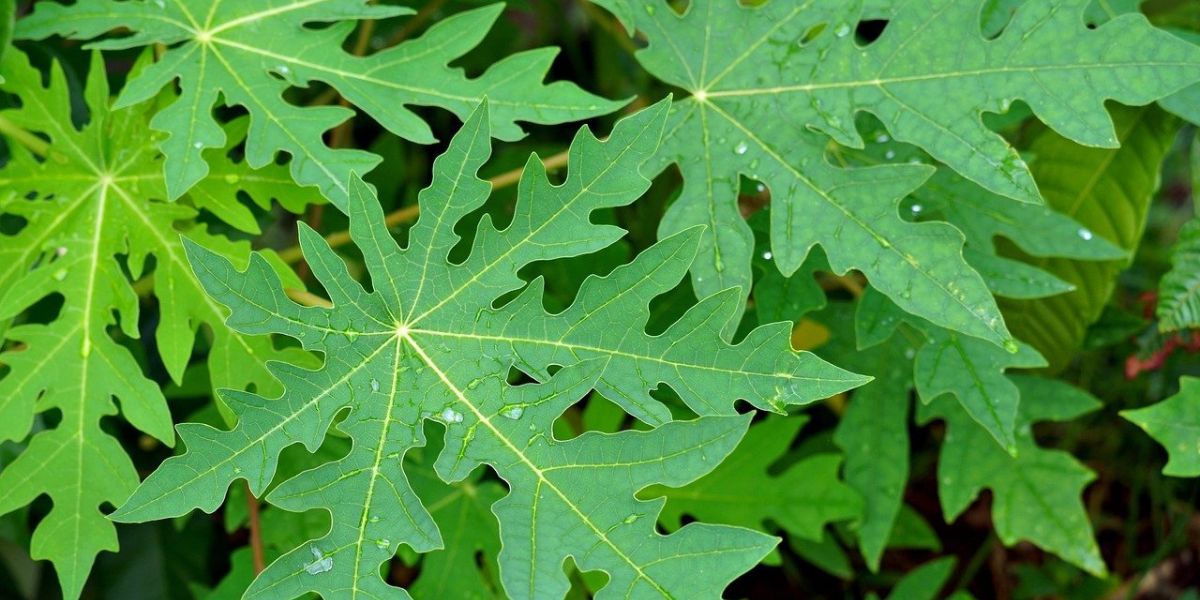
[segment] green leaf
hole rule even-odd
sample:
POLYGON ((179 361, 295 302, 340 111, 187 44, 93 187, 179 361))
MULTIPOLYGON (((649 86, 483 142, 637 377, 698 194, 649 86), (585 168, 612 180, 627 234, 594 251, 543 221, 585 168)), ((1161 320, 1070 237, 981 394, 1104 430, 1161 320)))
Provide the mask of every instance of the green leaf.
POLYGON ((1044 366, 1045 362, 1037 352, 1025 344, 1019 344, 1017 353, 1011 354, 991 344, 943 329, 904 313, 880 294, 868 290, 858 305, 855 320, 861 345, 885 335, 887 330, 867 332, 883 320, 895 324, 906 322, 922 334, 926 341, 916 351, 912 376, 919 396, 925 405, 942 395, 954 395, 962 408, 1010 454, 1015 454, 1017 449, 1014 433, 1016 425, 1020 393, 1004 374, 1010 368, 1030 368, 1044 366))
POLYGON ((736 285, 748 289, 752 238, 735 205, 739 174, 761 180, 772 189, 771 234, 773 258, 785 276, 798 268, 813 245, 823 246, 836 273, 859 268, 877 288, 905 309, 940 326, 1004 345, 1012 339, 980 276, 963 262, 957 232, 940 224, 911 225, 898 216, 895 203, 930 176, 927 165, 893 165, 851 169, 835 168, 824 159, 830 141, 859 148, 864 142, 855 128, 855 113, 866 110, 879 118, 893 139, 917 145, 965 177, 1001 195, 1034 203, 1041 198, 1033 177, 1011 145, 983 125, 982 112, 1006 112, 1014 100, 1023 99, 1044 122, 1071 139, 1090 146, 1113 147, 1119 142, 1103 102, 1110 100, 1145 105, 1200 79, 1200 50, 1152 27, 1139 15, 1125 15, 1093 30, 1081 18, 1088 0, 1025 3, 996 39, 987 39, 979 32, 981 1, 943 0, 899 4, 881 37, 864 48, 850 35, 862 16, 861 3, 829 0, 802 3, 775 1, 751 7, 732 0, 696 0, 680 15, 662 1, 629 12, 650 42, 637 56, 644 66, 662 80, 691 94, 674 107, 661 164, 678 163, 686 188, 666 216, 660 231, 664 236, 699 223, 709 225, 692 278, 701 294, 736 285))
POLYGON ((938 597, 938 591, 945 585, 953 571, 956 561, 953 557, 944 557, 926 563, 908 573, 901 579, 887 596, 887 600, 932 600, 938 597))
POLYGON ((806 314, 824 307, 827 301, 825 292, 815 278, 818 271, 827 272, 831 270, 820 249, 816 249, 798 270, 786 277, 773 264, 773 253, 769 250, 768 233, 767 211, 761 211, 750 219, 757 243, 756 255, 753 262, 756 278, 753 289, 757 315, 760 322, 790 321, 797 322, 806 314))
POLYGON ((1180 229, 1179 238, 1172 252, 1172 268, 1163 278, 1160 285, 1158 303, 1156 311, 1160 331, 1168 332, 1192 328, 1200 328, 1200 216, 1194 216, 1180 229))
MULTIPOLYGON (((438 478, 433 463, 441 448, 436 439, 431 439, 429 446, 422 449, 420 462, 410 460, 406 469, 415 491, 429 511, 442 535, 445 549, 422 555, 419 575, 410 590, 416 598, 501 598, 496 561, 501 549, 500 535, 491 507, 505 495, 505 489, 499 482, 481 477, 483 470, 478 469, 465 479, 453 485, 448 485, 438 478)), ((436 430, 427 426, 427 432, 436 430)))
POLYGON ((668 108, 665 101, 621 121, 603 144, 584 129, 572 144, 566 181, 552 186, 540 161, 528 162, 511 222, 500 230, 487 215, 476 224, 472 253, 459 263, 448 262, 449 251, 460 241, 454 227, 484 202, 490 188, 474 174, 490 154, 487 108, 479 108, 435 163, 433 184, 420 194, 421 214, 403 250, 389 237, 377 200, 361 181, 351 180, 351 231, 372 278, 371 293, 354 281, 324 240, 304 226, 300 235, 307 262, 330 296, 332 307, 303 308, 288 299, 264 261, 255 257, 245 273, 199 245, 189 244, 190 259, 209 293, 232 309, 229 325, 245 333, 283 333, 324 354, 326 363, 315 372, 272 363, 286 390, 278 400, 245 393, 226 393, 240 416, 229 432, 192 424, 178 428, 189 452, 166 461, 112 517, 121 521, 144 521, 217 508, 234 478, 246 479, 257 495, 271 482, 280 450, 297 442, 315 450, 337 414, 350 410, 337 428, 354 439, 350 454, 280 484, 266 500, 290 511, 322 509, 332 513, 333 526, 327 534, 287 553, 265 570, 248 592, 249 597, 362 594, 404 596, 379 578, 379 567, 402 543, 421 553, 441 547, 444 541, 428 512, 410 487, 399 459, 423 442, 422 421, 443 422, 446 442, 434 465, 440 479, 453 484, 485 463, 508 483, 508 494, 492 507, 501 531, 500 580, 510 597, 561 597, 569 588, 561 563, 570 555, 582 571, 605 570, 611 594, 689 597, 713 594, 768 553, 776 540, 748 530, 694 523, 667 537, 654 532, 661 501, 639 502, 633 494, 652 483, 680 487, 707 473, 732 451, 749 425, 749 415, 734 416, 738 398, 767 409, 809 402, 860 384, 864 379, 789 348, 787 325, 764 326, 732 345, 719 335, 737 303, 731 293, 705 298, 657 337, 645 334, 649 299, 675 287, 690 265, 699 235, 694 231, 667 238, 604 278, 588 278, 571 308, 554 315, 543 311, 541 279, 526 284, 516 274, 527 264, 596 251, 617 241, 624 231, 589 220, 593 210, 630 204, 650 186, 642 165, 656 151, 668 108), (552 421, 592 388, 643 420, 663 424, 671 413, 648 393, 658 385, 670 386, 701 419, 665 423, 654 429, 556 439, 550 432, 552 421), (509 385, 507 372, 515 366, 541 383, 509 385), (497 308, 494 302, 523 287, 516 297, 497 308))
MULTIPOLYGON (((1160 101, 1160 106, 1166 110, 1194 124, 1200 124, 1200 84, 1194 84, 1160 101)), ((1174 30, 1172 33, 1196 45, 1200 45, 1200 32, 1174 30)))
MULTIPOLYGON (((1156 107, 1132 108, 1114 106, 1120 149, 1087 148, 1047 130, 1032 141, 1030 151, 1035 157, 1033 171, 1050 207, 1082 224, 1076 235, 1086 241, 1106 240, 1132 256, 1142 235, 1150 202, 1158 187, 1160 166, 1179 129, 1179 121, 1156 107)), ((1087 261, 1065 258, 1026 259, 1027 263, 1049 272, 1076 288, 1074 292, 1040 300, 1004 303, 1006 319, 1017 337, 1031 344, 1047 359, 1052 370, 1062 369, 1082 343, 1088 326, 1098 319, 1115 286, 1117 274, 1127 266, 1130 259, 1097 262, 1090 257, 1087 261)))
POLYGON ((1137 425, 1167 449, 1170 458, 1163 470, 1164 474, 1177 477, 1200 477, 1200 378, 1184 376, 1180 381, 1180 391, 1175 395, 1153 405, 1138 409, 1121 411, 1121 416, 1137 425))
MULTIPOLYGON (((681 527, 685 515, 708 522, 716 522, 762 530, 771 522, 793 535, 814 542, 822 540, 825 526, 830 523, 859 518, 862 512, 862 499, 855 491, 839 480, 838 473, 843 457, 827 452, 812 454, 784 467, 777 475, 770 468, 783 457, 807 418, 796 416, 788 418, 772 417, 751 427, 744 440, 726 460, 705 477, 688 486, 677 489, 652 487, 642 497, 666 496, 667 502, 660 518, 668 530, 673 531, 681 527)), ((770 562, 778 564, 777 556, 770 562)))
POLYGON ((1060 257, 1083 261, 1113 260, 1127 258, 1127 252, 1103 238, 1080 236, 1082 225, 1048 206, 1014 202, 988 191, 943 167, 905 202, 904 207, 918 220, 944 220, 963 232, 966 240, 965 258, 979 272, 995 295, 1014 299, 1033 299, 1057 295, 1074 290, 1072 285, 1032 265, 1000 255, 997 245, 1010 242, 1027 255, 1037 257, 1060 257))
POLYGON ((32 14, 17 23, 18 37, 39 40, 55 33, 77 39, 92 39, 122 27, 132 34, 95 42, 92 47, 118 49, 160 44, 167 46, 159 62, 128 83, 117 103, 126 107, 146 99, 178 79, 182 96, 155 116, 152 126, 171 135, 162 141, 169 195, 176 199, 210 172, 201 150, 223 147, 226 137, 211 112, 219 97, 224 105, 244 107, 251 117, 246 160, 255 169, 273 162, 278 151, 291 155, 291 176, 301 185, 314 185, 339 208, 346 209, 348 175, 372 170, 381 158, 362 150, 329 148, 322 135, 354 114, 337 106, 301 107, 284 99, 284 91, 318 82, 328 85, 391 132, 419 144, 435 142, 431 129, 409 106, 438 106, 465 118, 484 96, 489 97, 494 133, 510 141, 523 135, 517 122, 558 123, 609 113, 620 105, 594 96, 569 83, 541 83, 557 51, 550 48, 527 51, 501 60, 477 78, 468 78, 461 69, 448 66, 481 42, 503 7, 498 4, 458 14, 434 25, 423 36, 365 57, 355 56, 340 48, 357 21, 410 14, 412 9, 370 4, 365 0, 302 0, 282 4, 273 0, 210 1, 206 0, 81 0, 69 5, 39 3, 32 14))
POLYGON ((1066 421, 1097 408, 1100 403, 1086 393, 1060 381, 1022 376, 1009 376, 1025 400, 1019 404, 1016 441, 1017 455, 1012 456, 988 440, 990 434, 973 420, 958 404, 944 397, 918 409, 918 421, 924 423, 937 419, 945 420, 947 429, 938 463, 938 492, 947 523, 957 519, 983 489, 992 490, 992 521, 1000 540, 1008 546, 1025 539, 1101 578, 1106 572, 1079 494, 1095 475, 1066 452, 1041 448, 1036 444, 1030 427, 1038 421, 1066 421))
MULTIPOLYGON (((115 438, 101 428, 101 420, 118 412, 133 426, 169 445, 173 442, 170 416, 158 384, 144 376, 142 368, 120 337, 138 338, 139 303, 130 279, 143 277, 148 257, 154 256, 153 291, 161 310, 155 333, 158 351, 169 374, 180 381, 201 324, 208 325, 213 337, 208 359, 214 384, 239 389, 252 386, 267 393, 281 389, 264 365, 270 359, 304 360, 299 349, 280 352, 267 337, 238 334, 223 326, 223 308, 205 295, 185 262, 180 233, 185 232, 243 263, 249 252, 248 244, 231 242, 195 223, 196 209, 184 203, 166 203, 163 176, 148 124, 147 104, 114 111, 109 105, 109 91, 100 54, 94 53, 84 95, 90 121, 78 130, 71 122, 70 96, 61 66, 52 63, 48 88, 23 53, 13 50, 0 61, 7 82, 1 88, 21 99, 21 107, 0 111, 0 118, 48 137, 48 156, 42 161, 17 144, 11 144, 12 158, 0 172, 6 195, 0 199, 0 213, 24 223, 19 230, 0 237, 0 318, 13 319, 50 296, 61 295, 64 305, 49 322, 27 319, 5 332, 10 345, 1 359, 10 369, 0 381, 0 440, 22 440, 28 435, 36 414, 57 409, 63 420, 54 428, 36 434, 17 460, 0 472, 0 515, 24 506, 41 494, 49 494, 54 506, 36 529, 31 548, 33 557, 54 562, 66 597, 77 597, 98 551, 117 549, 116 531, 99 510, 104 503, 121 504, 139 481, 133 465, 115 438)), ((224 157, 214 158, 224 172, 288 183, 277 167, 255 172, 224 157)))
MULTIPOLYGON (((11 44, 15 20, 16 0, 0 0, 0 59, 11 44)), ((3 83, 4 79, 0 74, 0 83, 3 83)))
POLYGON ((855 391, 834 433, 834 441, 845 453, 844 477, 848 485, 862 495, 864 502, 863 516, 855 528, 863 557, 872 571, 878 571, 882 554, 891 536, 902 505, 905 486, 909 475, 909 396, 913 388, 912 362, 917 346, 903 335, 890 336, 885 342, 860 351, 855 342, 855 316, 851 306, 841 303, 833 305, 819 317, 832 328, 831 342, 820 349, 821 355, 834 362, 875 377, 873 381, 855 391))

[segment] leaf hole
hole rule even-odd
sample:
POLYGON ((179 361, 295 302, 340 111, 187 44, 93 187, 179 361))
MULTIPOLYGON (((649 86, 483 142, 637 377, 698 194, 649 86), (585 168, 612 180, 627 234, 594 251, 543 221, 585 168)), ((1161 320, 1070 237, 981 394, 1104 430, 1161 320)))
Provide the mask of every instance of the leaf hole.
POLYGON ((981 11, 979 24, 981 36, 988 40, 994 40, 1000 37, 1012 22, 1019 7, 1019 3, 1005 2, 992 2, 986 4, 981 11))
POLYGON ((889 20, 879 19, 866 19, 861 21, 856 25, 855 32, 855 41, 860 48, 865 48, 870 46, 881 38, 889 24, 889 20))

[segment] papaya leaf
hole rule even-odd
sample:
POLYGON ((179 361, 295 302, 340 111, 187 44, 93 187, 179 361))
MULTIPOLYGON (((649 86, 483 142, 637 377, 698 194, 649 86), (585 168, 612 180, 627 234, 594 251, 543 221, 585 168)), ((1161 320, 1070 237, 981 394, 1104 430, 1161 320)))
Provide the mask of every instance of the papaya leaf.
POLYGON ((1153 405, 1138 409, 1121 411, 1121 416, 1139 426, 1166 448, 1170 458, 1163 470, 1164 474, 1177 477, 1200 477, 1200 378, 1184 376, 1180 382, 1180 391, 1175 395, 1153 405))
POLYGON ((652 483, 681 487, 710 471, 734 449, 750 422, 732 406, 739 398, 769 411, 809 402, 860 385, 865 379, 790 348, 786 324, 759 327, 735 345, 720 336, 738 301, 732 292, 704 298, 659 336, 645 334, 649 300, 675 287, 690 265, 700 233, 692 230, 663 240, 605 277, 586 279, 574 304, 556 315, 544 312, 542 279, 525 284, 516 274, 526 264, 598 251, 620 239, 623 229, 589 221, 592 211, 631 203, 649 187, 643 165, 657 149, 670 103, 664 101, 621 121, 605 143, 583 130, 572 143, 565 183, 552 186, 541 162, 532 157, 521 180, 514 216, 502 229, 487 215, 478 221, 471 254, 455 265, 447 257, 459 240, 454 227, 487 200, 489 186, 475 174, 491 153, 487 106, 478 108, 434 165, 434 182, 418 197, 423 210, 403 249, 389 236, 377 200, 361 180, 350 180, 351 235, 361 251, 373 284, 370 293, 353 279, 325 241, 304 225, 300 233, 306 259, 330 296, 331 307, 303 307, 289 300, 265 262, 256 257, 245 272, 195 243, 187 246, 198 276, 210 294, 232 310, 228 325, 248 333, 281 333, 324 355, 325 363, 316 371, 272 363, 286 390, 278 400, 245 393, 226 393, 240 417, 228 432, 201 425, 179 426, 188 452, 165 462, 112 517, 122 522, 142 521, 216 509, 233 479, 245 479, 257 495, 273 480, 280 451, 296 443, 316 449, 337 415, 349 411, 336 427, 354 440, 350 454, 279 484, 266 500, 289 511, 328 510, 334 523, 328 533, 286 553, 263 572, 247 592, 248 597, 293 597, 307 593, 407 597, 380 578, 379 567, 403 544, 422 554, 444 546, 444 538, 407 478, 400 458, 424 442, 422 422, 433 419, 445 425, 445 445, 433 465, 441 480, 458 483, 486 463, 508 484, 508 494, 491 508, 500 522, 500 581, 510 597, 562 597, 569 587, 561 563, 570 555, 582 571, 604 570, 610 578, 601 595, 714 597, 735 577, 759 561, 776 543, 769 536, 735 527, 695 524, 663 537, 653 527, 663 501, 638 501, 633 494, 652 483), (593 388, 656 428, 558 439, 550 432, 553 420, 593 388), (700 418, 668 422, 671 413, 648 391, 668 385, 700 418), (539 381, 512 386, 506 378, 513 366, 539 381))
POLYGON ((912 362, 920 341, 901 335, 894 335, 874 346, 860 350, 856 345, 853 307, 840 302, 818 317, 832 327, 831 342, 818 350, 820 355, 835 363, 874 377, 873 381, 855 390, 834 434, 834 441, 845 453, 844 476, 847 484, 863 496, 864 504, 863 517, 853 528, 859 540, 861 553, 871 571, 878 571, 883 551, 893 536, 902 505, 904 491, 909 474, 909 433, 910 395, 914 388, 912 362))
POLYGON ((986 1, 943 0, 897 3, 881 36, 864 47, 851 35, 864 15, 861 2, 826 0, 803 2, 771 1, 753 7, 733 0, 695 0, 680 15, 665 1, 624 12, 648 38, 649 44, 637 57, 652 74, 691 95, 674 107, 660 166, 677 162, 685 182, 681 200, 672 205, 659 231, 665 236, 699 223, 709 225, 692 278, 698 293, 705 294, 736 285, 748 290, 753 239, 735 204, 739 174, 758 179, 772 189, 771 247, 776 265, 786 276, 798 268, 813 245, 822 245, 836 273, 858 268, 879 289, 904 309, 943 327, 1016 349, 996 305, 978 274, 961 259, 961 238, 943 224, 910 224, 897 215, 896 203, 930 176, 928 165, 894 165, 849 169, 833 167, 825 158, 830 141, 849 147, 862 147, 854 115, 863 110, 877 116, 893 139, 916 145, 963 176, 1000 195, 1031 203, 1040 202, 1040 193, 1030 170, 1006 141, 983 124, 982 112, 1006 112, 1014 100, 1024 100, 1048 126, 1080 144, 1111 149, 1119 141, 1104 103, 1148 104, 1200 79, 1200 49, 1152 27, 1139 15, 1123 15, 1091 30, 1082 16, 1089 0, 1025 2, 992 40, 980 31, 980 10, 986 1))
POLYGON ((1082 490, 1096 476, 1066 452, 1041 448, 1034 440, 1031 426, 1040 421, 1066 421, 1096 409, 1101 403, 1083 391, 1056 380, 1010 375, 1023 400, 1019 405, 1016 441, 1018 452, 1014 457, 987 440, 989 433, 978 424, 956 403, 943 396, 918 408, 918 421, 925 424, 937 418, 945 421, 947 429, 938 463, 938 493, 947 523, 956 519, 984 489, 992 490, 992 521, 1000 540, 1008 546, 1025 539, 1098 577, 1106 573, 1080 494, 1082 490))
MULTIPOLYGON (((820 452, 806 456, 784 466, 777 476, 768 470, 786 454, 790 445, 807 419, 801 415, 788 418, 772 417, 751 427, 745 439, 725 461, 706 476, 686 487, 673 489, 657 486, 646 490, 644 497, 663 495, 668 499, 661 518, 668 531, 680 529, 685 515, 708 522, 725 523, 763 531, 770 521, 790 534, 814 542, 821 540, 825 526, 831 523, 860 518, 862 510, 862 499, 855 491, 839 480, 838 473, 843 457, 831 452, 820 452)), ((779 557, 774 556, 770 563, 778 565, 779 557)))
MULTIPOLYGON (((305 360, 298 348, 280 352, 268 337, 235 333, 224 326, 224 309, 204 294, 186 262, 180 235, 182 231, 243 264, 249 253, 248 243, 234 243, 196 223, 197 209, 183 202, 167 203, 160 160, 148 122, 151 103, 113 110, 101 56, 95 52, 84 93, 90 120, 79 129, 72 124, 69 91, 60 65, 53 63, 47 88, 24 54, 12 49, 0 62, 6 81, 0 88, 19 97, 21 107, 0 111, 0 118, 49 138, 44 160, 13 143, 11 160, 0 171, 6 195, 0 199, 0 213, 24 223, 18 231, 0 236, 0 319, 20 319, 5 334, 9 344, 1 359, 11 369, 0 380, 0 440, 22 440, 29 434, 36 414, 57 409, 63 417, 59 425, 35 434, 17 460, 0 471, 0 515, 22 507, 44 492, 54 506, 37 527, 31 545, 32 557, 53 561, 66 597, 77 597, 99 550, 117 550, 116 530, 100 511, 104 503, 121 504, 139 482, 133 465, 115 438, 101 428, 101 420, 119 411, 131 425, 169 445, 173 443, 170 415, 158 384, 152 381, 113 328, 126 338, 138 338, 139 303, 131 280, 144 276, 148 257, 156 259, 151 282, 161 311, 155 331, 156 347, 170 376, 180 382, 201 324, 211 329, 212 343, 208 358, 213 384, 230 388, 282 389, 264 365, 270 359, 305 360), (27 309, 52 296, 62 296, 63 305, 47 323, 24 318, 27 309)), ((225 175, 274 182, 256 192, 291 188, 285 172, 272 166, 257 172, 223 157, 213 157, 222 174, 220 181, 202 180, 196 189, 221 198, 225 175)), ((269 204, 271 196, 258 196, 257 200, 269 204)))
POLYGON ((336 106, 300 107, 283 98, 286 90, 323 82, 396 135, 418 143, 435 142, 431 129, 409 106, 439 106, 464 118, 484 96, 490 97, 493 132, 508 141, 523 135, 517 121, 559 123, 611 112, 620 104, 594 96, 569 83, 541 83, 557 51, 549 48, 524 52, 501 60, 475 79, 448 65, 481 42, 503 7, 499 4, 464 12, 439 22, 420 37, 364 57, 342 51, 342 43, 358 21, 411 14, 411 9, 352 0, 303 0, 282 4, 274 0, 81 0, 69 5, 45 1, 16 25, 18 38, 41 39, 53 34, 88 40, 123 27, 131 34, 92 43, 95 48, 122 49, 158 44, 168 47, 159 61, 126 86, 116 104, 122 108, 146 99, 177 80, 183 94, 154 117, 151 126, 170 135, 161 142, 169 197, 176 198, 207 175, 210 168, 201 151, 224 146, 225 135, 210 111, 216 103, 244 107, 251 117, 246 160, 255 169, 271 163, 278 151, 291 155, 290 174, 300 185, 315 186, 340 209, 346 209, 348 175, 371 171, 381 159, 368 151, 328 148, 321 135, 353 115, 352 110, 336 106))
POLYGON ((1179 120, 1156 107, 1130 108, 1116 106, 1113 111, 1122 147, 1113 149, 1084 147, 1053 132, 1045 131, 1032 141, 1030 151, 1035 157, 1033 171, 1050 208, 1081 223, 1076 236, 1086 242, 1094 242, 1102 238, 1125 251, 1126 259, 1101 261, 1066 258, 1027 258, 1023 261, 1051 274, 1075 287, 1071 293, 1029 301, 1004 301, 1006 320, 1017 337, 1035 347, 1047 360, 1052 370, 1061 370, 1083 342, 1088 326, 1097 320, 1115 287, 1117 275, 1127 266, 1142 236, 1150 203, 1159 185, 1159 168, 1179 129, 1179 120))

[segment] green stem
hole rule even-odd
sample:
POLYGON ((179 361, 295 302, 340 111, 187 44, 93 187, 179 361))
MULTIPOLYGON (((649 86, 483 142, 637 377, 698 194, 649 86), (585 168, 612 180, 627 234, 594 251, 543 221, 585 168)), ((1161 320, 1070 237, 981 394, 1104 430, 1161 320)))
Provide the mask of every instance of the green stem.
POLYGON ((4 117, 0 115, 0 133, 9 137, 14 141, 25 147, 34 154, 40 157, 47 157, 51 151, 49 143, 37 136, 21 127, 4 117))

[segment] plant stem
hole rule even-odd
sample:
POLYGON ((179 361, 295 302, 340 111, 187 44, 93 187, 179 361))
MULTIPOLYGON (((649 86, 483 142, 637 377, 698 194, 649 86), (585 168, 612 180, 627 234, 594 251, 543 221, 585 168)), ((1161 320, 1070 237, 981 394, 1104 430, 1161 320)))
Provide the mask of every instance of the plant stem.
POLYGON ((387 46, 393 46, 406 39, 416 30, 432 17, 433 13, 442 7, 446 2, 446 0, 431 0, 415 15, 408 21, 388 39, 387 46))
POLYGON ((289 298, 296 302, 306 306, 315 307, 331 308, 333 305, 329 300, 305 290, 288 288, 285 292, 289 298))
POLYGON ((260 508, 260 503, 250 490, 248 481, 246 484, 246 494, 248 509, 248 515, 250 535, 250 545, 252 553, 252 560, 255 577, 265 569, 265 559, 261 533, 260 508))
POLYGON ((0 115, 0 134, 7 135, 14 141, 25 147, 34 154, 40 157, 47 157, 51 152, 50 144, 44 140, 0 115))

